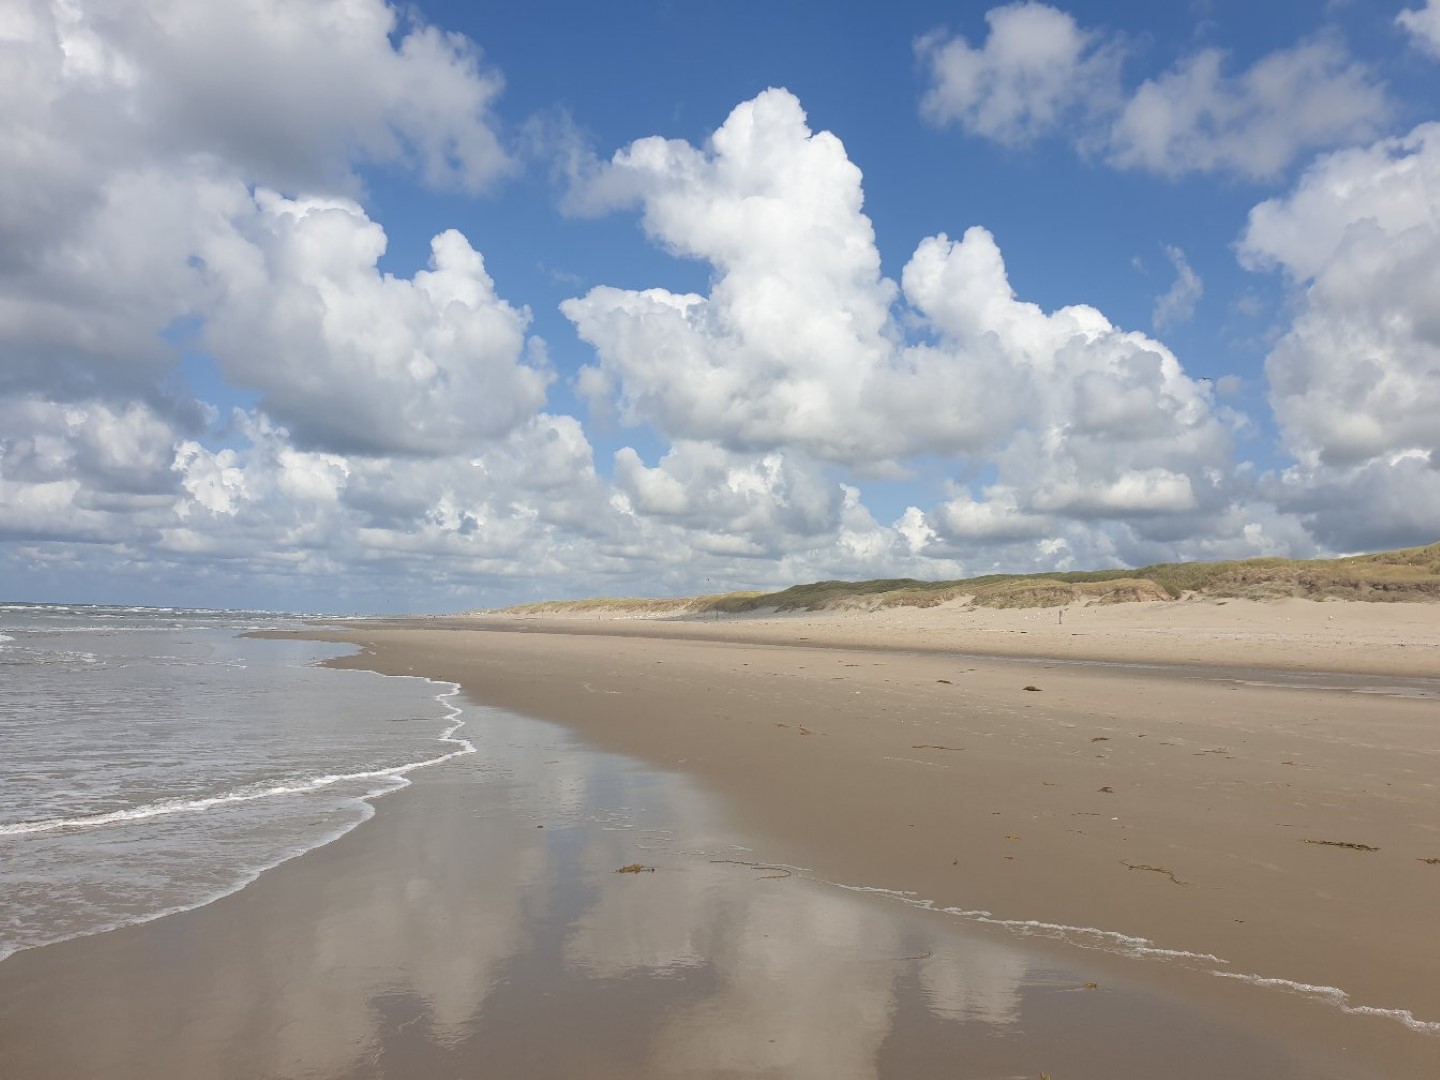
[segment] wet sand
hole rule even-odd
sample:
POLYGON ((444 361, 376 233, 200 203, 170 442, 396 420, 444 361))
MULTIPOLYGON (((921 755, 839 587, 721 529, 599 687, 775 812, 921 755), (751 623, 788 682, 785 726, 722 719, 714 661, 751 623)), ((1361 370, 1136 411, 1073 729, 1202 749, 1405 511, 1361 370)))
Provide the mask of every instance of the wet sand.
POLYGON ((469 728, 479 752, 417 774, 413 786, 379 800, 375 818, 338 841, 276 868, 242 891, 201 909, 114 932, 21 953, 0 965, 0 1075, 18 1080, 201 1080, 261 1077, 531 1078, 796 1077, 817 1080, 1033 1077, 1046 1073, 1071 1080, 1160 1075, 1185 1080, 1251 1076, 1279 1080, 1373 1076, 1290 1048, 1276 1038, 1093 962, 1099 955, 1036 947, 998 927, 971 926, 828 884, 803 870, 763 862, 729 830, 723 809, 682 776, 588 749, 554 726, 492 710, 472 709, 469 728), (630 862, 648 869, 617 875, 630 862))
MULTIPOLYGON (((459 681, 472 699, 563 724, 583 741, 497 710, 471 720, 480 753, 437 768, 379 803, 373 821, 203 910, 19 955, 0 965, 0 1075, 17 1077, 506 1076, 1124 1077, 1432 1077, 1440 1073, 1440 867, 1440 720, 1425 612, 1397 645, 1354 607, 1355 660, 1338 681, 1260 611, 1261 627, 1153 641, 1143 667, 1017 659, 976 658, 978 635, 1029 637, 1026 613, 1000 613, 983 629, 870 633, 859 620, 803 618, 698 625, 566 620, 419 620, 315 633, 364 647, 338 664, 459 681), (1270 645, 1237 645, 1241 633, 1269 635, 1270 645), (656 870, 617 876, 630 861, 656 870)), ((1108 627, 1111 643, 1166 638, 1141 624, 1108 627)))
MULTIPOLYGON (((1094 930, 1146 940, 1145 975, 1254 1024, 1386 1076, 1440 1075, 1440 863, 1440 776, 1440 623, 1434 606, 1295 603, 1240 605, 1239 615, 1171 604, 1068 613, 1066 634, 1106 619, 1110 643, 1087 652, 1144 652, 1144 667, 1048 661, 1012 644, 1023 660, 981 659, 975 633, 871 632, 867 649, 845 647, 867 631, 866 615, 682 624, 612 620, 503 620, 357 627, 345 638, 366 644, 365 666, 454 678, 491 703, 571 724, 590 742, 693 775, 726 799, 745 833, 763 837, 770 858, 812 866, 826 880, 908 894, 939 907, 990 913, 1024 934, 1026 921, 1078 929, 1048 932, 1077 945, 1123 954, 1127 946, 1094 930), (1211 633, 1157 635, 1153 619, 1217 621, 1211 633)), ((1055 613, 998 612, 981 634, 1048 627, 1055 613)))

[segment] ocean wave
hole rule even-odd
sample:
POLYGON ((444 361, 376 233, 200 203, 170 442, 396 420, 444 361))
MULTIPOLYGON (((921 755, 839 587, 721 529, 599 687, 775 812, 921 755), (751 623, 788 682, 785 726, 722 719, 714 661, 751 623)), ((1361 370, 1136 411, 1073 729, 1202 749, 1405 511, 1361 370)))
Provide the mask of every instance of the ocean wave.
POLYGON ((460 693, 458 684, 439 684, 452 687, 435 698, 451 712, 445 719, 452 722, 438 738, 438 742, 454 745, 456 749, 434 757, 385 768, 348 773, 336 773, 283 783, 247 785, 218 795, 197 799, 168 799, 100 814, 54 818, 0 825, 0 836, 15 836, 122 825, 179 814, 194 813, 272 798, 318 792, 345 783, 369 780, 398 782, 367 793, 360 798, 371 798, 407 785, 406 773, 433 766, 476 751, 472 742, 455 735, 466 721, 457 719, 463 711, 446 700, 460 693))
MULTIPOLYGON (((47 919, 42 888, 33 908, 16 895, 7 909, 8 925, 0 929, 0 961, 22 950, 144 922, 207 905, 242 889, 267 870, 335 841, 374 815, 374 800, 411 784, 409 773, 476 752, 476 745, 466 739, 457 683, 400 675, 420 686, 397 695, 395 710, 415 708, 415 696, 440 704, 426 709, 425 744, 401 752, 403 763, 348 772, 322 760, 307 769, 274 761, 268 777, 220 781, 213 795, 178 795, 120 808, 55 801, 28 807, 33 820, 0 823, 0 843, 18 859, 36 851, 39 886, 52 852, 62 859, 88 843, 128 845, 128 838, 155 837, 159 829, 178 829, 176 845, 269 818, 272 809, 287 826, 283 838, 266 829, 243 844, 211 847, 213 867, 203 875, 168 872, 169 850, 163 852, 134 896, 107 898, 103 891, 81 918, 47 919), (115 826, 132 830, 114 834, 115 826)), ((249 659, 178 655, 182 650, 136 644, 140 651, 159 655, 111 654, 110 639, 145 631, 162 634, 221 633, 231 637, 247 630, 296 625, 296 616, 289 613, 138 609, 118 619, 102 606, 0 604, 0 664, 51 666, 62 677, 76 665, 230 668, 245 669, 249 659)), ((100 880, 108 871, 104 864, 86 870, 100 880)), ((259 645, 257 663, 271 663, 259 645)))
POLYGON ((208 892, 191 902, 168 906, 138 915, 128 914, 87 927, 83 932, 54 934, 19 943, 0 942, 0 962, 26 950, 142 924, 207 906, 244 889, 266 872, 302 855, 334 842, 374 816, 374 806, 362 799, 358 801, 362 811, 356 818, 320 836, 312 843, 286 848, 261 864, 237 869, 240 876, 231 884, 208 892))

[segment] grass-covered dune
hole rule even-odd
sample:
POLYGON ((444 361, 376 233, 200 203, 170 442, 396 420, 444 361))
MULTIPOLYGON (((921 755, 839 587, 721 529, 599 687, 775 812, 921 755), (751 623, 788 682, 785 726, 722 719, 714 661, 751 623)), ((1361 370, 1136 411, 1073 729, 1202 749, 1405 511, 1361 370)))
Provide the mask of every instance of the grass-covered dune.
POLYGON ((911 579, 885 579, 853 582, 823 581, 772 592, 741 592, 673 599, 613 598, 540 602, 504 609, 507 614, 576 614, 609 612, 640 617, 684 616, 716 612, 731 613, 935 606, 953 600, 994 608, 1038 608, 1086 601, 1106 603, 1177 599, 1191 595, 1220 598, 1274 599, 1287 597, 1373 601, 1440 601, 1440 542, 1423 547, 1334 559, 1302 560, 1272 558, 1206 563, 1165 563, 1134 569, 986 576, 961 580, 928 582, 911 579))

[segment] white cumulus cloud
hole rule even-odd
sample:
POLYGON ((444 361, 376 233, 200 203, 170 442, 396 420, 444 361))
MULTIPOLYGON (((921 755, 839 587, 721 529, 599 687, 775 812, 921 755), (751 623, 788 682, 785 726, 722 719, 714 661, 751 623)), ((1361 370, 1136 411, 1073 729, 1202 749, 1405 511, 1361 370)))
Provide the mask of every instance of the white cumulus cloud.
POLYGON ((1225 53, 1211 48, 1189 56, 1158 78, 1145 81, 1130 97, 1108 133, 1109 159, 1119 167, 1143 169, 1167 175, 1224 171, 1257 178, 1273 176, 1290 164, 1302 151, 1371 136, 1389 113, 1386 97, 1375 76, 1336 40, 1322 39, 1271 52, 1237 75, 1225 72, 1225 53))
POLYGON ((47 122, 80 124, 92 152, 119 163, 200 153, 234 163, 259 182, 290 189, 326 185, 345 178, 355 160, 390 162, 417 169, 427 183, 478 191, 511 168, 489 111, 503 84, 498 75, 484 68, 473 42, 420 22, 382 0, 239 0, 219 5, 167 0, 10 0, 17 13, 4 47, 32 98, 13 104, 7 120, 32 138, 49 164, 79 171, 69 145, 74 132, 46 128, 47 122))
POLYGON ((625 448, 616 454, 615 484, 625 507, 667 523, 684 524, 703 533, 750 537, 747 554, 772 556, 780 553, 777 546, 797 538, 814 538, 836 529, 842 491, 812 464, 796 456, 773 452, 755 455, 734 455, 711 443, 683 441, 670 448, 655 468, 648 468, 633 449, 625 448))
POLYGON ((376 265, 387 243, 383 230, 353 203, 331 199, 288 200, 264 189, 256 194, 254 214, 243 224, 244 241, 218 245, 206 254, 204 269, 218 297, 208 310, 204 337, 231 383, 263 392, 262 407, 302 443, 347 451, 410 453, 457 452, 477 440, 505 434, 543 404, 548 373, 525 361, 527 315, 498 297, 481 255, 453 229, 432 239, 431 267, 408 280, 379 272, 376 265))
POLYGON ((1050 132, 1063 133, 1083 152, 1098 154, 1117 167, 1167 175, 1224 172, 1252 178, 1273 177, 1305 151, 1373 136, 1391 110, 1378 76, 1351 56, 1339 38, 1324 36, 1272 51, 1241 71, 1230 71, 1223 50, 1203 49, 1179 58, 1170 68, 1128 90, 1119 73, 1126 42, 1116 33, 1084 28, 1067 12, 1029 0, 988 11, 989 37, 978 49, 963 38, 933 33, 916 43, 930 83, 921 101, 921 113, 937 124, 958 123, 968 132, 1010 145, 1050 132))
POLYGON ((1440 3, 1435 0, 1427 0, 1422 8, 1402 10, 1396 17, 1396 23, 1408 33, 1416 46, 1434 56, 1440 59, 1440 3))
MULTIPOLYGON (((782 450, 863 472, 893 472, 918 454, 997 464, 996 505, 971 515, 970 535, 1006 533, 1065 518, 1092 522, 1209 512, 1222 503, 1230 435, 1206 387, 1187 377, 1175 356, 1152 338, 1118 329, 1096 309, 1077 304, 1051 313, 1016 298, 994 237, 977 226, 955 242, 942 235, 923 240, 901 275, 907 317, 899 318, 897 289, 880 273, 872 226, 863 213, 859 173, 834 135, 810 132, 798 101, 786 91, 770 90, 735 110, 705 147, 648 138, 621 150, 591 180, 608 199, 638 200, 646 230, 662 247, 711 262, 716 274, 709 295, 600 287, 561 306, 598 355, 580 387, 617 407, 627 423, 652 425, 696 457, 695 444, 711 444, 740 455, 782 450), (924 340, 911 341, 905 326, 918 323, 924 340)), ((691 512, 694 484, 623 456, 616 475, 636 506, 673 516, 691 512)), ((965 512, 954 506, 928 529, 956 536, 965 512)))
POLYGON ((1306 461, 1348 466, 1411 450, 1432 453, 1440 446, 1440 308, 1440 124, 1425 124, 1405 136, 1323 156, 1308 169, 1290 193, 1253 209, 1239 251, 1250 269, 1282 269, 1301 296, 1301 310, 1266 362, 1271 400, 1291 451, 1306 461))
MULTIPOLYGON (((35 322, 68 301, 75 311, 120 307, 102 288, 139 290, 121 279, 128 270, 144 280, 165 273, 155 292, 171 293, 193 238, 184 235, 208 215, 224 212, 225 184, 266 185, 290 192, 354 187, 351 167, 356 161, 414 162, 430 183, 473 190, 487 186, 511 167, 488 112, 501 80, 481 67, 473 45, 418 23, 402 23, 395 9, 380 0, 255 0, 203 6, 182 0, 9 0, 0 41, 0 285, 10 306, 31 303, 35 322), (94 268, 73 266, 89 251, 101 254, 94 268)), ((114 326, 93 327, 96 341, 112 339, 114 326)))
MULTIPOLYGON (((177 326, 212 347, 223 372, 238 385, 261 392, 271 414, 305 444, 371 452, 451 453, 468 440, 500 436, 543 404, 546 379, 541 342, 526 342, 527 313, 500 300, 477 252, 455 231, 435 238, 431 267, 404 281, 378 271, 385 235, 352 200, 332 196, 283 199, 265 184, 335 190, 354 186, 353 163, 378 160, 416 168, 433 185, 477 190, 509 169, 488 112, 501 80, 481 67, 474 45, 413 20, 379 0, 251 0, 214 7, 171 1, 14 0, 0 43, 0 69, 7 74, 0 112, 0 393, 154 401, 179 355, 168 333, 177 326)), ((168 408, 195 424, 202 409, 176 399, 168 408)))
POLYGON ((1053 131, 1074 112, 1101 109, 1118 97, 1120 51, 1117 44, 1098 32, 1082 30, 1070 14, 1038 2, 1022 2, 992 9, 985 16, 990 31, 984 45, 977 49, 963 37, 932 34, 918 40, 915 49, 932 82, 920 106, 925 117, 938 124, 957 122, 967 131, 1008 144, 1019 143, 1053 131))
POLYGON ((1297 462, 1268 492, 1278 505, 1300 515, 1325 545, 1342 550, 1431 542, 1440 514, 1440 313, 1440 124, 1424 124, 1403 136, 1324 156, 1309 167, 1291 192, 1255 207, 1241 241, 1241 260, 1253 270, 1282 270, 1296 294, 1298 314, 1266 359, 1269 396, 1287 448, 1297 462))

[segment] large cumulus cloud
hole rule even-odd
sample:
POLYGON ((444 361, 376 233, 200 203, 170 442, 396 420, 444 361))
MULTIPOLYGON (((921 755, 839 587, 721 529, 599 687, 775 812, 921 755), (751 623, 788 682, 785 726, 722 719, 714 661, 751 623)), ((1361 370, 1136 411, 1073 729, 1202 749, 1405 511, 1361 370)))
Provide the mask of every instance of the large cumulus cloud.
MULTIPOLYGON (((501 297, 478 251, 457 231, 434 237, 430 266, 407 278, 381 271, 386 234, 358 203, 360 166, 394 168, 433 188, 477 193, 513 170, 491 111, 502 84, 472 43, 378 0, 250 0, 215 8, 181 1, 16 0, 0 23, 0 528, 7 537, 51 545, 22 549, 26 565, 106 566, 128 574, 170 559, 207 574, 334 568, 382 547, 370 512, 346 505, 341 495, 375 488, 367 474, 403 474, 405 458, 429 459, 436 475, 478 476, 472 458, 534 430, 550 376, 543 343, 528 335, 529 313, 501 297), (232 421, 193 395, 179 368, 182 353, 202 356, 231 387, 256 394, 259 408, 232 421), (350 542, 346 529, 371 538, 367 549, 350 542)), ((444 521, 465 522, 449 486, 431 479, 408 494, 426 503, 419 517, 391 517, 395 535, 441 535, 444 521)))
POLYGON ((1298 463, 1272 493, 1279 503, 1305 515, 1325 542, 1340 549, 1433 541, 1440 500, 1440 316, 1440 124, 1423 124, 1406 135, 1323 156, 1310 166, 1290 193, 1255 207, 1240 243, 1241 259, 1254 270, 1280 270, 1296 294, 1297 314, 1266 360, 1269 396, 1287 448, 1298 463))
POLYGON ((526 333, 529 316, 498 297, 481 255, 454 229, 432 239, 430 267, 405 280, 377 270, 387 237, 355 203, 330 199, 289 200, 262 189, 239 237, 206 251, 202 273, 216 295, 207 312, 204 338, 231 383, 263 392, 263 408, 304 444, 346 451, 409 453, 458 452, 478 440, 505 434, 543 404, 547 377, 541 351, 538 364, 528 363, 526 333))
POLYGON ((1432 452, 1440 446, 1440 315, 1434 300, 1440 293, 1440 124, 1425 124, 1405 136, 1322 157, 1307 170, 1291 193, 1255 207, 1241 241, 1241 258, 1254 269, 1280 268, 1301 295, 1302 309, 1266 363, 1273 404, 1291 450, 1304 459, 1345 466, 1404 451, 1432 452))
POLYGON ((872 394, 904 393, 903 380, 890 378, 889 312, 896 286, 882 277, 870 222, 861 211, 861 176, 835 135, 809 132, 799 102, 785 91, 770 91, 736 109, 705 149, 658 137, 640 140, 617 153, 610 165, 593 178, 583 199, 592 206, 640 204, 647 233, 671 252, 710 261, 719 276, 709 298, 654 289, 639 291, 601 287, 561 307, 599 354, 600 364, 582 375, 581 387, 596 395, 618 388, 625 419, 649 423, 671 437, 710 438, 742 449, 794 445, 831 459, 858 460, 905 452, 866 404, 872 394))
POLYGON ((164 396, 155 389, 178 358, 168 330, 187 321, 202 323, 227 375, 265 395, 275 414, 310 442, 416 450, 501 432, 538 407, 545 377, 524 361, 526 316, 498 298, 478 256, 456 233, 436 238, 433 269, 405 283, 377 273, 385 235, 353 202, 333 197, 287 201, 266 188, 339 190, 354 186, 353 162, 380 160, 417 168, 426 183, 474 190, 490 184, 510 167, 488 112, 501 80, 481 67, 474 45, 419 23, 405 23, 381 0, 251 0, 210 10, 187 3, 69 3, 22 0, 0 45, 9 81, 0 100, 0 344, 6 357, 0 388, 58 396, 164 396))
MULTIPOLYGON (((638 203, 646 232, 675 254, 706 259, 716 272, 708 296, 600 287, 561 306, 598 355, 580 385, 634 424, 649 424, 677 441, 712 444, 738 454, 788 451, 867 475, 896 473, 921 454, 999 470, 972 521, 985 523, 970 536, 1043 533, 1064 520, 1132 521, 1212 510, 1223 503, 1230 434, 1205 385, 1189 378, 1168 348, 1141 333, 1121 331, 1093 307, 1073 306, 1048 313, 1015 297, 994 237, 976 226, 954 241, 942 235, 924 240, 903 270, 901 289, 882 274, 871 223, 864 213, 860 174, 835 135, 810 131, 798 100, 783 90, 770 90, 737 108, 703 148, 652 137, 622 148, 575 199, 581 205, 638 203)), ((686 485, 632 469, 636 495, 663 514, 687 508, 686 485)), ((954 503, 938 512, 932 530, 959 538, 967 512, 954 503)))

